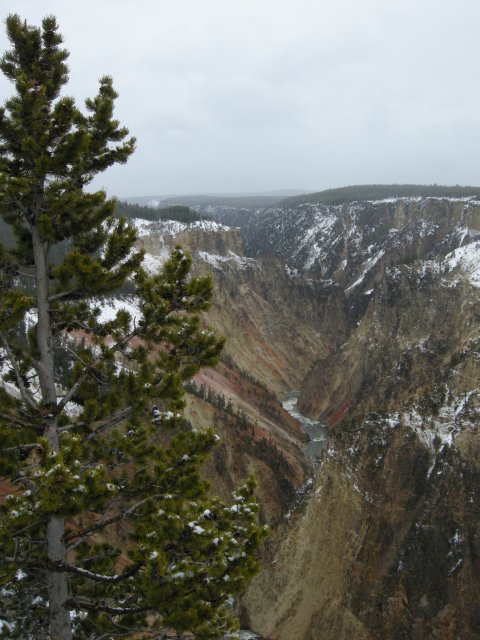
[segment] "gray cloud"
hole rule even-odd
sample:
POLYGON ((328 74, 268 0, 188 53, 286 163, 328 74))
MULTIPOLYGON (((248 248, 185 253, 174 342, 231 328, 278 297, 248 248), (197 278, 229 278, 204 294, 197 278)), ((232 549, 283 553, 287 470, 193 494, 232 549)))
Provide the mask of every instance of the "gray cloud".
MULTIPOLYGON (((318 189, 363 182, 423 182, 479 184, 477 152, 480 135, 479 87, 476 81, 480 6, 475 0, 347 0, 153 0, 85 0, 81 3, 71 0, 3 0, 3 13, 16 12, 35 25, 47 14, 56 14, 70 53, 71 82, 68 91, 81 100, 96 91, 96 79, 106 72, 113 76, 119 95, 117 115, 138 139, 138 150, 126 166, 111 169, 96 182, 119 196, 181 192, 246 191, 288 188, 318 189)), ((11 86, 0 79, 0 99, 10 96, 11 86)), ((0 50, 7 49, 6 36, 0 33, 0 50)))

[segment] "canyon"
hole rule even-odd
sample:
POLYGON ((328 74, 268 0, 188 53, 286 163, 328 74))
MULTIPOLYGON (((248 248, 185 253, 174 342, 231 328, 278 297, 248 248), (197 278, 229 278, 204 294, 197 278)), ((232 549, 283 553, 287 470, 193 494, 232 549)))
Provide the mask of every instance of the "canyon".
POLYGON ((243 626, 270 640, 390 639, 421 638, 462 639, 479 638, 480 548, 479 322, 480 316, 480 201, 472 197, 408 197, 350 201, 334 205, 305 200, 295 204, 284 203, 253 211, 218 206, 209 212, 217 219, 189 224, 136 221, 140 246, 146 250, 148 268, 157 268, 171 247, 179 243, 193 253, 196 272, 213 274, 215 302, 204 320, 228 340, 219 367, 199 373, 188 393, 187 418, 194 424, 214 424, 222 440, 205 471, 215 491, 223 495, 251 472, 257 477, 262 520, 271 524, 271 534, 262 552, 261 567, 239 606, 243 626), (314 462, 307 454, 307 434, 281 403, 297 390, 299 411, 327 426, 329 440, 314 462))

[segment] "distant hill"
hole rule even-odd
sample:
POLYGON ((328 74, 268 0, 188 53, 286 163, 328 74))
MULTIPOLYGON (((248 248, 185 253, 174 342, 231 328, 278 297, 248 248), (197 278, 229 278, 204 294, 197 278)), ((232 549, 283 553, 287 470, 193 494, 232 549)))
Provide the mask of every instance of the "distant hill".
POLYGON ((480 196, 480 187, 461 186, 421 185, 399 184, 389 185, 356 185, 325 190, 320 192, 305 194, 284 199, 279 203, 283 206, 288 207, 309 203, 316 203, 332 205, 336 205, 354 201, 369 200, 379 200, 387 198, 406 197, 459 197, 480 196))
POLYGON ((182 205, 191 207, 222 206, 226 206, 238 208, 255 209, 272 206, 280 202, 285 196, 219 196, 199 195, 197 196, 180 196, 168 199, 160 202, 160 206, 182 205))
POLYGON ((306 193, 303 191, 286 189, 266 193, 230 194, 198 194, 190 195, 148 196, 125 198, 128 203, 144 206, 165 207, 175 205, 180 205, 192 207, 222 206, 226 206, 238 208, 253 209, 272 206, 278 203, 286 197, 292 197, 306 193))

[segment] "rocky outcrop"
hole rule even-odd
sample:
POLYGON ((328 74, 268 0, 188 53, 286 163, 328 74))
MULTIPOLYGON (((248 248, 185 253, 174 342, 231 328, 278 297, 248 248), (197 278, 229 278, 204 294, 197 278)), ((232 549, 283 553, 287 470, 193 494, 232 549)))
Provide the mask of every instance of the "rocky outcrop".
POLYGON ((172 248, 177 245, 181 245, 187 250, 195 254, 201 252, 224 256, 230 253, 242 255, 242 238, 238 229, 225 226, 214 221, 202 220, 188 224, 174 221, 150 221, 135 218, 134 222, 137 232, 137 247, 144 249, 149 255, 166 257, 172 248))

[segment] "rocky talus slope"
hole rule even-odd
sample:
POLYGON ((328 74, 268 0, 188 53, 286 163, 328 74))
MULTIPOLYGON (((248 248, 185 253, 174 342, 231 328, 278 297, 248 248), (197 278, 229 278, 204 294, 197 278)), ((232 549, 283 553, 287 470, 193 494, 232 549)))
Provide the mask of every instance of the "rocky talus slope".
POLYGON ((155 268, 170 245, 179 241, 192 250, 197 270, 214 273, 216 300, 207 320, 227 337, 226 356, 218 370, 202 372, 195 383, 213 390, 210 399, 193 394, 188 410, 192 423, 215 422, 223 437, 222 447, 209 465, 220 491, 225 491, 247 472, 257 473, 264 519, 276 524, 264 551, 262 571, 250 586, 242 606, 243 623, 270 640, 430 639, 480 639, 480 436, 479 431, 480 381, 480 203, 473 199, 404 198, 329 206, 312 203, 274 207, 241 217, 244 253, 240 232, 207 222, 168 231, 144 227, 140 240, 149 252, 147 261, 155 268), (304 412, 330 425, 330 439, 299 506, 292 508, 294 493, 309 473, 298 425, 283 411, 279 401, 291 390, 300 390, 299 405, 304 412))

